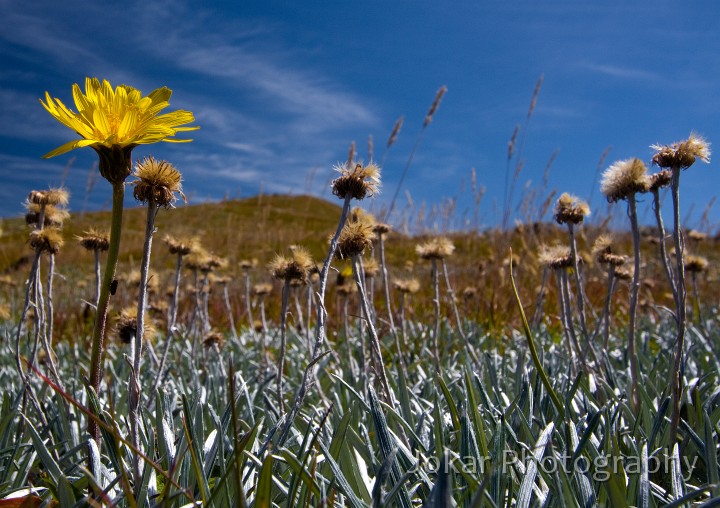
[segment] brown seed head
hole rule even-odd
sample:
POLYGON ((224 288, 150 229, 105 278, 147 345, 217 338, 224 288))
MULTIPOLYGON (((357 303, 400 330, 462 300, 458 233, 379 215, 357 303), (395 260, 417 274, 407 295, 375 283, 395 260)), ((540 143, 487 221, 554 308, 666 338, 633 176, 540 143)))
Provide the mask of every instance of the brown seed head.
POLYGON ((596 240, 593 246, 592 251, 599 263, 610 265, 615 267, 623 265, 626 261, 626 257, 621 255, 615 254, 612 247, 613 238, 608 235, 601 235, 596 240))
MULTIPOLYGON (((132 306, 124 309, 116 316, 114 328, 116 334, 118 338, 122 343, 127 344, 131 343, 137 335, 137 307, 132 306)), ((148 339, 156 337, 157 331, 147 316, 144 320, 144 338, 148 339)))
POLYGON ((644 163, 636 158, 631 159, 621 160, 614 163, 606 169, 602 176, 601 183, 601 191, 606 197, 609 202, 616 202, 619 200, 627 199, 631 194, 647 192, 650 187, 651 181, 647 174, 647 169, 644 163))
POLYGON ((253 286, 253 292, 255 296, 263 297, 271 294, 272 290, 272 285, 267 283, 260 283, 253 286))
POLYGON ((374 228, 374 232, 378 235, 386 234, 391 230, 391 226, 389 224, 381 223, 377 223, 374 228))
POLYGON ((398 279, 393 282, 393 286, 402 293, 416 293, 420 288, 420 282, 416 279, 412 278, 410 279, 398 279))
POLYGON ((347 163, 334 167, 342 175, 332 182, 333 194, 342 199, 349 195, 353 198, 360 200, 368 196, 373 196, 379 191, 380 181, 380 168, 376 165, 372 163, 365 166, 359 163, 349 165, 347 163))
POLYGON ((669 186, 671 182, 672 178, 672 172, 669 170, 662 170, 649 176, 650 180, 649 189, 650 191, 654 191, 669 186))
POLYGON ((711 154, 710 149, 710 144, 703 138, 692 132, 688 139, 683 141, 674 143, 670 145, 652 145, 651 148, 657 151, 652 160, 653 164, 662 168, 679 169, 686 169, 693 165, 697 159, 709 164, 711 154))
POLYGON ((373 258, 368 258, 370 259, 365 260, 363 264, 364 273, 366 278, 374 277, 378 275, 380 267, 377 261, 373 258))
MULTIPOLYGON (((65 220, 69 217, 69 213, 65 210, 49 204, 45 205, 43 225, 45 227, 54 227, 61 228, 65 220)), ((33 226, 38 227, 37 223, 39 219, 40 211, 42 205, 34 204, 36 203, 26 202, 25 206, 28 211, 25 216, 26 224, 33 226)))
POLYGON ((109 236, 106 232, 97 230, 93 228, 89 228, 80 236, 76 236, 77 241, 78 240, 82 247, 89 251, 107 251, 109 248, 109 236))
POLYGON ((538 254, 538 260, 541 265, 553 269, 565 269, 573 266, 573 260, 570 249, 569 247, 562 245, 552 245, 554 246, 541 245, 538 254))
POLYGON ((31 191, 28 196, 28 202, 39 205, 67 206, 69 199, 69 192, 63 188, 49 188, 51 189, 40 191, 31 191))
POLYGON ((198 246, 199 242, 198 238, 177 238, 166 234, 163 238, 164 243, 167 245, 168 249, 171 254, 176 254, 180 256, 186 256, 198 246))
POLYGON ((431 106, 425 118, 424 122, 423 127, 427 127, 432 120, 433 117, 437 110, 444 95, 447 91, 447 88, 444 84, 437 92, 434 101, 431 106))
POLYGON ((453 254, 455 248, 451 240, 445 237, 437 237, 416 246, 416 253, 423 259, 429 260, 432 259, 443 259, 448 257, 453 254))
POLYGON ((335 257, 339 259, 346 259, 360 254, 371 244, 374 237, 373 228, 373 224, 361 220, 359 221, 348 221, 343 228, 340 235, 336 252, 335 257))
POLYGON ((247 272, 257 265, 257 261, 256 259, 250 260, 244 259, 239 262, 238 265, 243 271, 247 272))
POLYGON ((163 160, 156 160, 151 156, 145 158, 136 165, 134 175, 138 180, 131 182, 134 187, 133 194, 136 200, 146 203, 154 203, 165 208, 172 207, 177 198, 174 193, 178 193, 186 202, 185 196, 182 191, 182 178, 180 173, 170 162, 163 160))
POLYGON ((554 211, 554 218, 558 224, 563 224, 567 223, 576 224, 583 222, 585 216, 590 215, 590 209, 588 204, 578 198, 567 193, 563 193, 557 200, 554 211))
POLYGON ((633 279, 633 275, 631 267, 622 267, 624 268, 619 268, 614 271, 614 275, 617 279, 625 281, 630 281, 633 279))
POLYGON ((701 273, 707 270, 709 263, 705 257, 693 255, 685 255, 685 270, 690 273, 701 273))
POLYGON ((299 246, 292 246, 294 247, 291 251, 291 255, 287 257, 278 254, 268 266, 273 276, 278 279, 288 281, 298 280, 299 281, 306 281, 308 276, 309 271, 313 265, 313 261, 307 249, 299 246))
POLYGON ((472 286, 468 286, 463 289, 462 295, 465 300, 470 300, 474 299, 477 295, 478 291, 476 287, 472 286))
POLYGON ((213 348, 217 346, 221 350, 225 343, 225 339, 222 333, 215 331, 211 330, 204 335, 203 342, 204 347, 208 348, 213 348))
POLYGON ((41 230, 33 230, 30 234, 29 242, 30 247, 38 252, 44 252, 52 254, 57 254, 64 243, 60 230, 53 227, 48 227, 41 230))
POLYGON ((688 239, 698 243, 702 242, 708 239, 708 234, 693 229, 688 231, 687 234, 688 239))

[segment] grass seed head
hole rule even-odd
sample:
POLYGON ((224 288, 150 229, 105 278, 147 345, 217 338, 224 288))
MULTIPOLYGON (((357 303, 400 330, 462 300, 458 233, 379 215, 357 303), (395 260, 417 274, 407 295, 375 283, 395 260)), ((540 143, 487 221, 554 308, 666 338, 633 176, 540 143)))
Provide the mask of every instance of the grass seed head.
POLYGON ((182 191, 182 178, 180 173, 170 162, 163 160, 157 160, 150 156, 145 158, 137 164, 133 175, 138 179, 131 183, 134 187, 133 194, 135 199, 146 204, 152 202, 165 208, 172 207, 177 198, 175 194, 179 194, 186 203, 186 198, 182 191))
POLYGON ((578 224, 584 221, 584 217, 590 215, 590 209, 588 204, 584 201, 574 196, 564 192, 557 200, 554 211, 554 218, 558 224, 567 224, 565 223, 578 224))
POLYGON ((379 192, 380 182, 380 168, 372 162, 364 167, 361 163, 351 164, 346 163, 335 167, 335 170, 339 172, 341 176, 334 180, 332 183, 333 194, 341 199, 345 199, 348 195, 355 199, 361 200, 368 196, 373 196, 379 192))
POLYGON ((686 169, 693 165, 697 159, 709 164, 711 154, 710 149, 710 144, 703 138, 692 132, 687 140, 666 145, 653 145, 650 147, 656 151, 652 160, 653 164, 662 168, 679 169, 686 169))
POLYGON ((606 197, 609 202, 615 202, 626 199, 633 194, 646 192, 650 189, 651 181, 647 174, 647 168, 643 162, 636 158, 617 161, 606 169, 602 176, 601 183, 601 191, 606 197))

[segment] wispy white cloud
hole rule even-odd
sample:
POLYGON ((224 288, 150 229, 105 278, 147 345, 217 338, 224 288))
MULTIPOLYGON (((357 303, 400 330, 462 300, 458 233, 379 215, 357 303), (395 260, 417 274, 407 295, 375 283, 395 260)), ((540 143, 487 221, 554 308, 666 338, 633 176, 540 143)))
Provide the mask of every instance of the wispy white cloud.
POLYGON ((616 65, 588 63, 583 63, 582 66, 588 70, 600 74, 616 78, 630 80, 655 81, 661 80, 661 76, 657 73, 640 68, 634 67, 628 67, 616 65))

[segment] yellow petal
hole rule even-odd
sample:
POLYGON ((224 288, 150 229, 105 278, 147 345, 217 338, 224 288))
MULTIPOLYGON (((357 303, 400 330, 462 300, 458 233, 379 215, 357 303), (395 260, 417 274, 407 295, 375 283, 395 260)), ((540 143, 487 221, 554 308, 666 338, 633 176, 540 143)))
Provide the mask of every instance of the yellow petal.
POLYGON ((76 148, 78 148, 93 145, 98 143, 93 140, 87 140, 83 139, 81 140, 77 140, 71 141, 66 143, 46 154, 41 157, 45 159, 54 157, 68 152, 76 148))

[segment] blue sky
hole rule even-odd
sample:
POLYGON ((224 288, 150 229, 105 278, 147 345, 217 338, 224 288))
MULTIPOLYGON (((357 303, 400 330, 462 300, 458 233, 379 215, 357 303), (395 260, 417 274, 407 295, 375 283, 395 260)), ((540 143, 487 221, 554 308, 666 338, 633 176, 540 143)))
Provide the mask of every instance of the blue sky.
MULTIPOLYGON (((113 2, 0 0, 0 175, 0 217, 20 214, 22 200, 30 189, 65 183, 72 192, 71 209, 78 211, 109 207, 110 185, 92 171, 95 153, 87 148, 46 161, 40 156, 76 135, 49 116, 37 101, 46 91, 72 105, 70 86, 89 75, 131 85, 147 93, 162 85, 174 90, 170 108, 193 110, 201 130, 193 133, 194 143, 145 146, 134 149, 136 158, 151 154, 172 161, 183 173, 190 203, 266 193, 311 193, 331 198, 329 187, 333 165, 346 158, 350 142, 356 141, 360 158, 367 159, 367 136, 373 135, 375 159, 383 158, 385 144, 398 116, 406 117, 397 142, 385 155, 382 193, 371 206, 377 209, 388 205, 437 89, 444 84, 449 90, 418 148, 396 208, 414 218, 424 209, 427 225, 442 227, 442 214, 431 209, 455 203, 452 226, 498 224, 502 212, 508 141, 517 123, 524 127, 530 99, 539 76, 544 76, 536 108, 524 132, 524 151, 513 159, 510 172, 523 160, 514 194, 515 205, 527 189, 535 189, 537 204, 553 190, 571 192, 591 201, 599 217, 607 208, 598 190, 598 161, 610 146, 604 167, 616 160, 636 156, 648 161, 653 154, 648 145, 685 139, 692 130, 720 144, 720 4, 713 1, 676 2, 494 1, 461 2, 387 1, 349 2, 207 1, 113 2), (471 169, 485 193, 476 211, 471 185, 471 169), (542 180, 549 159, 556 153, 544 187, 542 180)), ((720 186, 715 162, 691 168, 683 177, 683 207, 693 228, 720 186)), ((718 205, 710 209, 709 220, 715 227, 718 205)))

